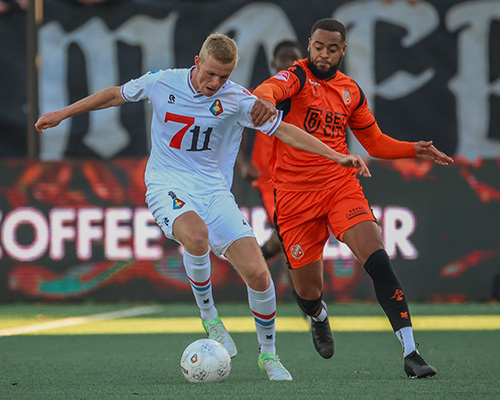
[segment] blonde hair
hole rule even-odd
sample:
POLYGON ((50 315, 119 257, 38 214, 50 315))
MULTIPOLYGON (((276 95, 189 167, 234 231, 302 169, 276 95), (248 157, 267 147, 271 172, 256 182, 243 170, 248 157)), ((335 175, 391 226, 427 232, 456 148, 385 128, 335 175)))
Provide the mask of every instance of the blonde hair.
POLYGON ((238 49, 235 41, 229 37, 222 34, 215 33, 208 36, 204 42, 202 46, 200 51, 199 56, 202 62, 204 61, 211 55, 214 59, 223 64, 227 64, 238 61, 238 49))

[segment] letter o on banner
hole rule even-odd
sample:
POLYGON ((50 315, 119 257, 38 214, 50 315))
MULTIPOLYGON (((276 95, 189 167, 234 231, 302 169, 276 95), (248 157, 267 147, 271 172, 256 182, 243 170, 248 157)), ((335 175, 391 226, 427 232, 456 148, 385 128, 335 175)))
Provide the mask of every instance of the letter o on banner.
POLYGON ((6 215, 4 220, 1 232, 1 239, 3 243, 4 249, 9 256, 20 261, 32 261, 41 257, 46 252, 49 241, 49 227, 45 216, 39 211, 32 208, 20 208, 6 215), (19 243, 17 235, 18 229, 23 225, 28 225, 32 227, 34 234, 34 240, 29 244, 23 244, 19 243))

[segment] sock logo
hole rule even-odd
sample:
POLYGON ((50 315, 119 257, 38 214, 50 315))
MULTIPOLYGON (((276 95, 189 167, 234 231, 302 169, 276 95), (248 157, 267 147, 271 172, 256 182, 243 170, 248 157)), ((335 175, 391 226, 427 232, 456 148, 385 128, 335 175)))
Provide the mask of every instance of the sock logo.
POLYGON ((203 302, 203 304, 209 304, 210 303, 210 299, 204 299, 203 302))
POLYGON ((273 340, 273 335, 272 334, 270 335, 266 335, 266 339, 269 340, 273 340))
POLYGON ((406 312, 402 312, 400 313, 401 317, 401 318, 405 319, 409 319, 409 316, 407 310, 406 312))
POLYGON ((391 299, 395 299, 397 301, 401 301, 403 300, 404 292, 402 290, 398 289, 396 289, 395 293, 391 298, 391 299))

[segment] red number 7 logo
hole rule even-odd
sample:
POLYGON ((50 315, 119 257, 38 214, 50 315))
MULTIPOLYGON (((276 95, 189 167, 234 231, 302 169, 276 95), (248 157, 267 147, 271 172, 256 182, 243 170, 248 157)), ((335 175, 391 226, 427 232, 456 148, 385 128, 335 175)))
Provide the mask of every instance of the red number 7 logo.
POLYGON ((195 122, 195 118, 175 114, 167 112, 165 118, 165 123, 171 121, 182 124, 186 125, 180 129, 172 138, 169 146, 177 149, 181 148, 182 139, 187 131, 195 122))

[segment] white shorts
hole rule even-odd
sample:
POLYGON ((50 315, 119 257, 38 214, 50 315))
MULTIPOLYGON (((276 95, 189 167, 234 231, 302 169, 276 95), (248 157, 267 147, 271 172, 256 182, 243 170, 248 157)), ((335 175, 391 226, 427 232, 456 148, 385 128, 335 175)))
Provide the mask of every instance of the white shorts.
POLYGON ((209 235, 209 244, 213 252, 218 256, 225 254, 229 246, 239 238, 248 237, 255 237, 251 226, 238 207, 231 192, 218 192, 210 196, 199 198, 193 197, 179 189, 162 185, 152 184, 147 187, 146 202, 156 222, 161 228, 167 238, 178 241, 174 236, 172 229, 175 219, 186 212, 191 211, 196 212, 208 227, 209 235))

